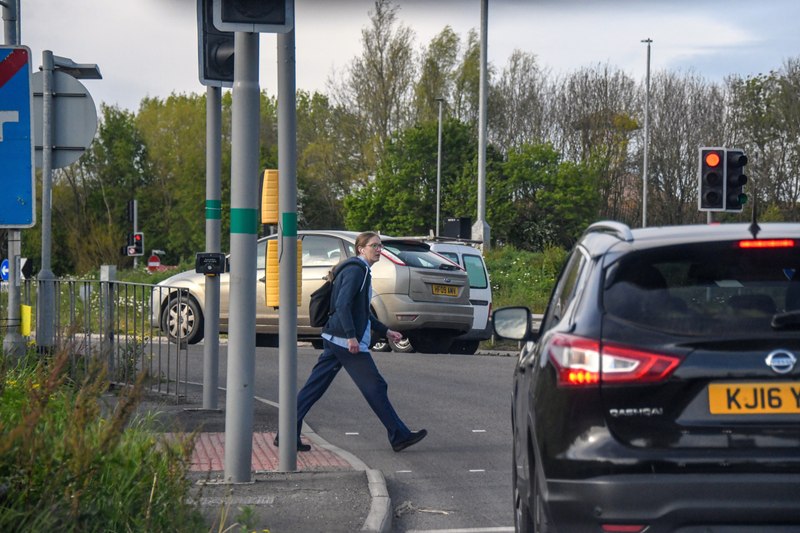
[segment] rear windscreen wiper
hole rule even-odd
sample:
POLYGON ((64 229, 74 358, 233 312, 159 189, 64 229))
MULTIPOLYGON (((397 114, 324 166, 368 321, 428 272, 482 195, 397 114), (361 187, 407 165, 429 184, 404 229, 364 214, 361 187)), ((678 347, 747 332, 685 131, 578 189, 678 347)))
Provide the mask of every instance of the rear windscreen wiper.
POLYGON ((800 328, 800 310, 794 310, 776 314, 772 317, 771 326, 774 329, 787 329, 800 328))

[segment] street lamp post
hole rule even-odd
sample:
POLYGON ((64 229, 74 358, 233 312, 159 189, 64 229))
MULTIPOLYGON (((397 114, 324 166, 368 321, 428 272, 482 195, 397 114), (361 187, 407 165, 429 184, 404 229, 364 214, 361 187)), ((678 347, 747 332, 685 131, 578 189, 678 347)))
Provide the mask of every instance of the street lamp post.
POLYGON ((643 177, 642 223, 642 227, 647 227, 647 194, 648 172, 649 127, 649 108, 650 86, 650 55, 652 39, 648 38, 640 41, 647 44, 646 88, 645 109, 644 144, 643 177))
POLYGON ((54 112, 53 105, 53 73, 58 70, 78 79, 103 79, 96 64, 77 64, 70 59, 53 55, 52 51, 44 50, 42 56, 43 87, 42 96, 42 197, 41 213, 42 219, 42 238, 41 269, 37 276, 39 287, 37 294, 37 346, 40 351, 49 351, 54 345, 55 276, 51 270, 52 226, 52 189, 54 112))
POLYGON ((444 98, 437 98, 435 99, 438 103, 438 138, 437 161, 437 177, 436 200, 436 217, 435 236, 439 237, 440 227, 440 212, 441 190, 441 173, 442 151, 442 124, 443 106, 444 98))

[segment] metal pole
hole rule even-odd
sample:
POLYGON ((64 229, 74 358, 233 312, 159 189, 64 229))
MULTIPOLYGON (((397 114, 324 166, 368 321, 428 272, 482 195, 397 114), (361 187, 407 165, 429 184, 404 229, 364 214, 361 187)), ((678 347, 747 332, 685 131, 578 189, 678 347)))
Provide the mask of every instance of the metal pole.
POLYGON ((279 431, 283 445, 279 447, 279 470, 283 472, 294 471, 297 467, 295 443, 297 439, 297 232, 296 129, 296 80, 295 31, 277 35, 278 71, 278 141, 279 181, 279 229, 281 245, 279 259, 279 299, 280 303, 279 314, 279 431))
MULTIPOLYGON (((138 204, 136 199, 133 199, 133 231, 134 233, 138 232, 138 204)), ((138 256, 133 255, 133 268, 135 271, 138 267, 138 256)))
POLYGON ((42 199, 41 203, 42 243, 41 271, 36 275, 38 280, 36 337, 37 349, 41 352, 48 352, 52 350, 54 343, 54 308, 55 304, 54 287, 55 277, 51 269, 52 227, 52 159, 53 137, 53 75, 54 67, 52 51, 46 50, 42 53, 43 90, 42 109, 42 199))
POLYGON ((436 217, 435 236, 439 237, 440 231, 440 212, 441 190, 441 173, 442 151, 442 122, 443 98, 437 98, 439 106, 438 111, 438 138, 437 161, 437 178, 436 201, 436 217))
POLYGON ((232 122, 232 147, 230 237, 231 251, 227 390, 226 394, 225 479, 231 482, 251 482, 253 412, 254 401, 256 281, 257 264, 256 249, 256 238, 258 222, 259 104, 258 62, 259 58, 259 33, 235 32, 235 47, 232 122))
MULTIPOLYGON (((206 252, 217 253, 221 252, 221 87, 208 86, 207 90, 206 167, 206 252)), ((203 397, 203 409, 211 410, 217 409, 218 403, 219 369, 219 339, 220 277, 216 275, 205 277, 205 297, 203 397)))
POLYGON ((650 60, 652 39, 648 38, 640 42, 647 43, 646 89, 645 112, 644 141, 643 181, 642 219, 642 227, 647 227, 647 201, 648 179, 648 161, 649 139, 649 109, 650 87, 650 60))
POLYGON ((478 178, 477 190, 477 220, 472 228, 472 239, 482 241, 482 250, 488 250, 490 246, 490 228, 485 219, 486 214, 486 165, 487 121, 487 85, 488 81, 487 68, 488 29, 488 0, 481 0, 481 30, 480 53, 479 120, 478 178))
MULTIPOLYGON (((3 341, 3 349, 6 354, 20 356, 24 353, 25 342, 19 332, 20 322, 20 285, 18 264, 21 248, 21 230, 10 229, 7 233, 7 246, 9 262, 8 291, 7 320, 6 332, 3 341)), ((20 11, 19 0, 8 0, 3 6, 3 11, 5 43, 9 45, 19 45, 21 41, 19 17, 20 11)))

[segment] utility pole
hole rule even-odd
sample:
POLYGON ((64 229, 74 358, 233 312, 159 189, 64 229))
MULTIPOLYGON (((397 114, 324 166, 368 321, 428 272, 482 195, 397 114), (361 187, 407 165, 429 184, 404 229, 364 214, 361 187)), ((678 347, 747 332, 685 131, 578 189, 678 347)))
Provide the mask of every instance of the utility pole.
POLYGON ((645 111, 644 142, 643 180, 642 220, 642 227, 647 227, 647 201, 648 179, 648 161, 649 139, 649 110, 650 88, 650 60, 652 39, 648 38, 640 41, 647 44, 646 88, 645 111))
POLYGON ((437 178, 436 201, 436 217, 435 236, 438 237, 440 233, 440 214, 441 192, 441 176, 442 154, 442 129, 443 107, 444 99, 440 97, 435 99, 438 103, 438 137, 437 160, 437 178))
POLYGON ((479 114, 479 132, 477 202, 477 219, 472 228, 472 239, 482 241, 481 247, 485 252, 490 246, 490 229, 486 219, 486 159, 487 127, 487 103, 488 83, 487 60, 488 38, 488 0, 481 0, 481 26, 480 49, 479 114))

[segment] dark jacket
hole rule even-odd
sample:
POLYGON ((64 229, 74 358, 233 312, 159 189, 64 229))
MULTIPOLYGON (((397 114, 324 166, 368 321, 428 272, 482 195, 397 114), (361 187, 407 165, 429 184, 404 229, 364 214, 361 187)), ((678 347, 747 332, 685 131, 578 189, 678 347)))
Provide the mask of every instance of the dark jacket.
POLYGON ((371 278, 368 267, 364 261, 357 257, 352 257, 337 265, 331 296, 334 311, 322 331, 336 337, 361 339, 366 329, 367 321, 371 320, 371 328, 384 337, 388 328, 375 317, 370 308, 371 278), (365 275, 370 277, 365 282, 365 275))

